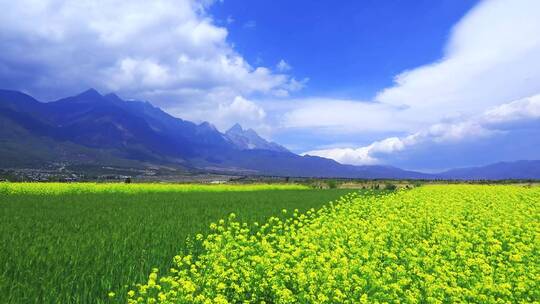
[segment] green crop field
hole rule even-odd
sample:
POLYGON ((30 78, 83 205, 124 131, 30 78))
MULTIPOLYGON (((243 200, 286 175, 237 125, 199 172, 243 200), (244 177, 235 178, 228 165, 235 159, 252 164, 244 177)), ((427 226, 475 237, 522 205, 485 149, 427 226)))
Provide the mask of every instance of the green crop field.
POLYGON ((200 247, 197 252, 179 254, 173 257, 175 266, 165 272, 158 269, 151 271, 146 279, 127 293, 110 294, 111 300, 125 303, 308 303, 538 303, 540 299, 540 188, 529 188, 513 186, 447 186, 429 186, 388 194, 375 193, 371 195, 348 194, 339 200, 316 211, 296 212, 288 219, 272 218, 264 225, 245 224, 233 214, 226 219, 212 225, 212 233, 197 238, 194 248, 200 247))
POLYGON ((217 185, 107 184, 20 184, 0 183, 0 303, 109 303, 108 294, 111 290, 125 294, 130 283, 143 281, 154 267, 166 272, 173 264, 172 256, 200 250, 194 242, 186 242, 186 237, 210 233, 210 224, 234 212, 240 220, 250 222, 263 222, 270 216, 281 213, 281 209, 298 209, 303 212, 311 208, 318 208, 329 201, 338 198, 351 190, 313 190, 299 185, 217 185))

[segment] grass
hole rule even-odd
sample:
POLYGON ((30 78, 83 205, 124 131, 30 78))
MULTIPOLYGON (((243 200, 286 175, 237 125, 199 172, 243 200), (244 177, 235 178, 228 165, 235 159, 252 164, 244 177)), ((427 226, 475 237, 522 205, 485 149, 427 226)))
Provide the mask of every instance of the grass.
POLYGON ((302 212, 311 208, 317 208, 330 201, 336 199, 351 190, 312 190, 296 185, 204 186, 200 185, 80 184, 20 184, 0 183, 0 266, 0 292, 2 303, 105 303, 110 290, 122 292, 128 289, 124 284, 144 281, 153 266, 165 272, 171 265, 173 256, 179 253, 191 251, 186 238, 197 233, 209 234, 209 224, 234 212, 241 222, 263 222, 270 216, 280 214, 282 209, 298 209, 302 212))

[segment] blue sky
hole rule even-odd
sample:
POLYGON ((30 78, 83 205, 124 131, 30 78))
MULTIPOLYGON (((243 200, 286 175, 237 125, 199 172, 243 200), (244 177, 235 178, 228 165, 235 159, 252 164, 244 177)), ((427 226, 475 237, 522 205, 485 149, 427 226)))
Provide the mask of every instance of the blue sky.
POLYGON ((72 95, 91 87, 103 92, 117 92, 121 97, 147 100, 176 116, 197 122, 210 121, 222 131, 238 122, 283 145, 295 152, 331 158, 343 163, 361 165, 381 164, 428 171, 522 159, 540 159, 540 2, 536 0, 436 1, 285 1, 102 0, 84 1, 60 0, 1 1, 6 13, 0 15, 0 84, 4 88, 21 90, 46 101, 72 95))
POLYGON ((210 13, 229 30, 229 39, 236 49, 250 62, 256 62, 270 67, 283 59, 291 65, 294 76, 301 78, 309 77, 309 85, 297 95, 307 96, 311 95, 361 99, 371 99, 380 89, 392 84, 393 76, 406 69, 413 68, 440 58, 451 28, 477 1, 460 1, 452 0, 430 1, 341 1, 338 6, 334 1, 294 1, 278 0, 248 1, 226 0, 211 7, 210 13))

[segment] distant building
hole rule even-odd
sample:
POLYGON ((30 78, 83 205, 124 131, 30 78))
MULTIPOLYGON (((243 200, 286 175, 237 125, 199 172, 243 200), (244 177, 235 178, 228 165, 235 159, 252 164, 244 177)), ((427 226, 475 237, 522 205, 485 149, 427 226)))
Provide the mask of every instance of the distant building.
POLYGON ((223 184, 227 183, 227 181, 221 180, 213 180, 215 181, 210 181, 210 184, 223 184))

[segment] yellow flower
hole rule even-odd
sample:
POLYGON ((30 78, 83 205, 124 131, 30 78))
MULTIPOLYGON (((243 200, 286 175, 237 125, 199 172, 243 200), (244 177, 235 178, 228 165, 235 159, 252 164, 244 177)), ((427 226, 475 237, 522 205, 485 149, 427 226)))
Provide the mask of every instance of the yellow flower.
POLYGON ((180 303, 307 303, 383 303, 406 302, 410 303, 475 302, 529 302, 535 295, 536 277, 529 274, 540 272, 535 253, 534 233, 540 229, 540 225, 531 215, 540 214, 540 188, 497 186, 456 185, 452 186, 425 186, 391 193, 369 192, 349 194, 319 210, 312 210, 284 220, 274 216, 261 226, 220 220, 220 226, 205 238, 197 234, 196 239, 204 239, 203 251, 174 257, 175 271, 160 279, 161 285, 151 285, 157 278, 157 270, 151 273, 148 284, 138 287, 143 302, 149 302, 156 297, 163 300, 157 290, 180 303))

